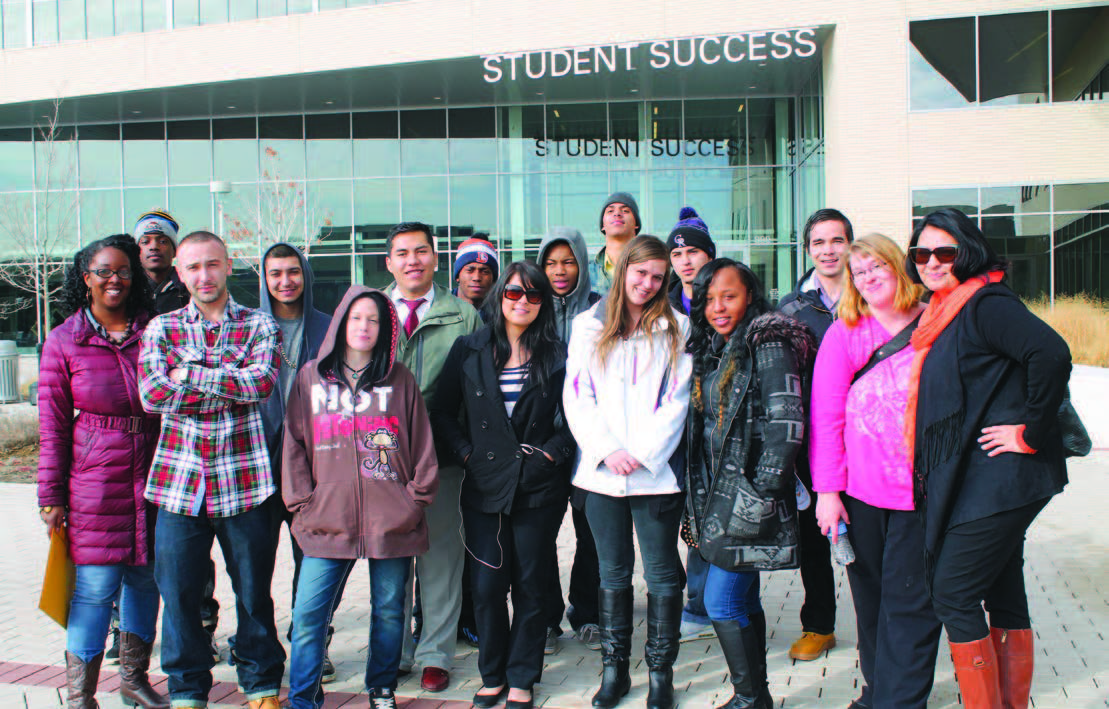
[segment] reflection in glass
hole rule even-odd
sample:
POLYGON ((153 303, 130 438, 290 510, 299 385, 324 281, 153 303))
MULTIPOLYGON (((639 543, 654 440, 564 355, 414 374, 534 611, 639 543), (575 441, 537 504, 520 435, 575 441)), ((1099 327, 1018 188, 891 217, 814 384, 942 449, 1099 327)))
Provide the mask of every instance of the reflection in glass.
POLYGON ((448 224, 447 193, 447 176, 438 177, 413 177, 401 179, 401 212, 403 221, 421 221, 436 227, 448 224))
POLYGON ((981 187, 980 194, 981 211, 982 215, 993 214, 1040 212, 1047 212, 1051 210, 1049 189, 1047 185, 1025 186, 981 187))
POLYGON ((1071 211, 1102 210, 1109 210, 1109 182, 1094 183, 1062 184, 1054 185, 1054 207, 1056 212, 1071 211))
MULTIPOLYGON (((523 258, 525 254, 525 244, 542 237, 547 227, 546 209, 547 201, 544 188, 544 175, 539 173, 501 175, 499 179, 500 198, 499 202, 501 243, 506 248, 510 248, 512 260, 523 258)), ((588 243, 592 243, 589 222, 582 224, 551 218, 550 226, 561 225, 575 227, 581 229, 588 243)))
POLYGON ((124 220, 127 225, 121 231, 130 232, 130 227, 140 216, 148 211, 165 209, 167 202, 165 187, 153 188, 147 187, 145 188, 132 188, 124 189, 124 220))
POLYGON ((453 236, 456 229, 470 235, 476 231, 492 233, 497 229, 497 179, 492 175, 477 176, 451 177, 449 185, 450 211, 450 224, 453 236))
POLYGON ((325 241, 328 251, 340 250, 344 253, 350 252, 353 219, 352 206, 352 181, 348 180, 311 181, 306 184, 308 232, 313 242, 325 241))
POLYGON ((351 131, 351 118, 349 113, 306 115, 305 127, 307 142, 306 150, 308 174, 308 178, 350 178, 353 174, 352 145, 350 141, 351 131))
POLYGON ((352 117, 354 144, 354 176, 361 177, 394 176, 399 174, 400 156, 398 112, 394 111, 355 113, 352 117))
POLYGON ((606 169, 615 147, 608 141, 607 110, 605 102, 584 104, 563 104, 546 106, 547 133, 546 148, 546 166, 547 170, 572 171, 590 171, 606 169))
POLYGON ((1052 33, 1052 68, 1053 74, 1052 101, 1105 101, 1109 96, 1109 4, 1100 6, 1051 11, 1052 33))
POLYGON ((647 104, 650 119, 647 154, 650 166, 654 168, 669 167, 680 167, 682 163, 682 156, 679 150, 677 155, 672 155, 666 148, 670 141, 681 141, 683 137, 682 126, 682 101, 658 101, 647 104))
POLYGON ((32 227, 34 210, 34 195, 30 192, 8 194, 0 192, 0 210, 11 218, 0 220, 0 251, 4 256, 5 261, 23 260, 27 257, 26 250, 28 245, 33 243, 32 227))
POLYGON ((400 111, 401 138, 401 157, 402 175, 445 174, 447 169, 446 110, 424 110, 400 111))
POLYGON ((166 185, 167 169, 166 145, 164 141, 164 124, 158 123, 123 124, 123 154, 124 186, 166 185))
MULTIPOLYGON (((693 207, 707 224, 719 250, 728 242, 746 241, 748 237, 748 171, 742 167, 732 169, 690 170, 685 173, 686 204, 693 207)), ((677 222, 676 215, 672 223, 677 222)))
POLYGON ((390 227, 400 221, 400 206, 399 181, 394 178, 389 179, 356 180, 354 184, 354 221, 358 235, 357 250, 379 250, 384 248, 384 235, 390 227))
POLYGON ((0 191, 15 190, 28 190, 33 188, 33 169, 34 159, 32 141, 32 130, 25 129, 0 129, 0 191))
POLYGON ((974 17, 964 17, 910 22, 909 31, 910 109, 918 110, 962 107, 977 101, 976 80, 976 37, 974 17))
POLYGON ((33 18, 33 44, 39 46, 57 43, 59 34, 58 19, 58 7, 54 0, 47 2, 35 2, 31 3, 33 18))
POLYGON ((1013 291, 1023 298, 1028 299, 1050 295, 1050 215, 1032 216, 983 217, 980 224, 983 232, 1000 256, 1009 261, 1008 282, 1013 291))
MULTIPOLYGON (((682 172, 678 170, 660 170, 647 173, 648 193, 640 205, 644 222, 645 231, 649 230, 662 238, 666 236, 679 219, 679 212, 685 204, 682 187, 682 172), (650 206, 645 208, 645 203, 650 206)), ((710 233, 713 233, 713 226, 709 225, 710 233)), ((691 205, 700 212, 700 207, 691 205)))
POLYGON ((498 135, 500 146, 500 169, 507 173, 532 172, 544 169, 545 158, 540 155, 546 152, 544 141, 544 115, 542 106, 507 106, 499 109, 498 135))
POLYGON ((747 100, 748 128, 747 154, 751 165, 780 165, 792 163, 796 157, 790 153, 795 149, 793 111, 794 100, 787 98, 776 98, 768 99, 756 98, 747 100))
POLYGON ((314 307, 326 313, 333 313, 352 281, 352 257, 348 255, 340 256, 317 256, 310 253, 309 262, 313 275, 313 291, 314 307))
MULTIPOLYGON (((170 183, 175 185, 208 183, 211 179, 212 167, 211 153, 212 144, 208 139, 203 140, 172 140, 168 141, 169 177, 170 183)), ((249 179, 254 179, 252 174, 249 179)))
MULTIPOLYGON (((41 245, 50 257, 69 257, 79 245, 78 226, 78 211, 79 201, 78 192, 75 188, 48 192, 38 192, 36 196, 37 243, 41 245)), ((115 211, 110 215, 116 219, 107 221, 108 228, 113 230, 105 232, 93 238, 126 231, 118 219, 119 209, 117 202, 115 211)), ((119 192, 112 191, 118 197, 119 192)))
POLYGON ((497 168, 497 145, 495 123, 495 108, 478 108, 453 109, 448 112, 449 130, 450 135, 449 148, 450 172, 455 173, 495 172, 497 168))
POLYGON ((80 230, 82 243, 90 243, 95 240, 113 234, 127 231, 126 220, 122 213, 122 197, 120 189, 103 189, 99 190, 81 190, 79 195, 80 207, 80 230))
POLYGON ((945 207, 954 207, 971 216, 978 214, 978 188, 970 188, 934 189, 921 189, 912 191, 912 215, 923 217, 938 209, 945 207))
POLYGON ((979 101, 983 104, 1043 103, 1047 101, 1048 81, 1048 14, 1047 11, 996 15, 984 15, 978 18, 979 28, 979 74, 980 80, 979 101))
POLYGON ((615 170, 635 170, 646 164, 650 150, 646 142, 641 142, 641 133, 640 128, 643 106, 642 102, 616 102, 609 104, 610 138, 612 142, 612 152, 611 167, 615 170))
POLYGON ((1054 257, 1055 279, 1054 286, 1056 295, 1088 294, 1103 301, 1109 299, 1109 211, 1073 214, 1056 214, 1054 221, 1054 257))
POLYGON ((122 153, 118 125, 104 125, 102 126, 81 126, 79 130, 80 139, 78 143, 80 174, 80 184, 82 188, 93 187, 112 187, 120 185, 122 153))
POLYGON ((179 234, 185 234, 197 230, 213 230, 220 234, 220 229, 213 229, 213 219, 211 211, 211 194, 207 186, 193 186, 189 187, 171 186, 169 190, 169 211, 181 227, 179 234))
MULTIPOLYGON (((711 167, 739 166, 745 163, 745 151, 741 150, 747 136, 746 124, 750 111, 745 112, 746 101, 742 99, 713 99, 709 100, 694 100, 685 102, 685 130, 683 148, 686 166, 711 167)), ((773 104, 763 100, 751 106, 767 113, 768 127, 762 128, 760 135, 774 136, 773 104)), ((756 121, 756 116, 752 116, 752 121, 756 121)))
POLYGON ((549 221, 551 225, 564 225, 580 229, 589 245, 603 245, 604 237, 599 231, 601 208, 606 195, 610 194, 608 176, 607 172, 568 173, 549 173, 547 181, 547 198, 549 206, 549 221))

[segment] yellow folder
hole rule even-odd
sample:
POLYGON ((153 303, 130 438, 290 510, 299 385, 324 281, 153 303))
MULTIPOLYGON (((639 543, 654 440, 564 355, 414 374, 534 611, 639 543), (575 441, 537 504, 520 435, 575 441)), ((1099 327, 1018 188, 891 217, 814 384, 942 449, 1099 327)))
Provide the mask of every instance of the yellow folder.
POLYGON ((66 530, 64 526, 51 532, 49 549, 39 607, 45 614, 64 628, 67 628, 70 601, 73 594, 76 577, 74 565, 69 555, 66 530))

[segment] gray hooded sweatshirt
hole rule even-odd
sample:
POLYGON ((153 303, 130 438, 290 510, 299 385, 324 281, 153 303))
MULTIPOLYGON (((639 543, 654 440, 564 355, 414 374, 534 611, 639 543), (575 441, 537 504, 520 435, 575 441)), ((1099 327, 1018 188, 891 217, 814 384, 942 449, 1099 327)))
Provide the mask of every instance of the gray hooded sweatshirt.
POLYGON ((567 227, 555 226, 541 242, 537 263, 542 269, 550 248, 559 243, 565 243, 569 245, 578 264, 579 274, 576 288, 565 296, 554 296, 555 318, 555 325, 563 342, 569 342, 574 317, 588 309, 594 303, 600 299, 600 295, 592 292, 589 271, 589 262, 584 238, 579 230, 567 227))

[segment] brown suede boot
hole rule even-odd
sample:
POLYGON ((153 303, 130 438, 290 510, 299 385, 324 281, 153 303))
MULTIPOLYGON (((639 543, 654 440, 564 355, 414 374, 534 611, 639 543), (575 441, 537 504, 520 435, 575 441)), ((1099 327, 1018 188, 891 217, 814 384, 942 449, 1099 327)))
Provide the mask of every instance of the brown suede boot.
POLYGON ((976 641, 965 643, 949 642, 956 676, 966 709, 1002 709, 997 657, 990 636, 976 641))
POLYGON ((78 657, 66 651, 67 709, 100 709, 95 697, 100 668, 104 655, 103 651, 87 663, 78 657))
POLYGON ((1025 709, 1029 706, 1030 692, 1034 667, 1034 637, 1032 629, 1007 629, 991 628, 991 639, 998 659, 1001 702, 1003 709, 1025 709))
POLYGON ((127 706, 140 706, 146 709, 171 709, 169 700, 154 690, 150 684, 148 674, 152 647, 152 643, 146 643, 136 634, 121 631, 120 638, 120 695, 123 703, 127 706))

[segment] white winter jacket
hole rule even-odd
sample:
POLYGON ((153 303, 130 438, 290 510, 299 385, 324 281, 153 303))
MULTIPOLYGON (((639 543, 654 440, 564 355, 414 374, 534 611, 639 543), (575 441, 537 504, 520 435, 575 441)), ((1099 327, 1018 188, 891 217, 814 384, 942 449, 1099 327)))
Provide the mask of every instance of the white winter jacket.
MULTIPOLYGON (((673 367, 669 365, 668 339, 657 332, 652 338, 639 331, 630 339, 619 342, 610 354, 607 366, 602 369, 595 356, 606 300, 575 317, 569 347, 563 400, 565 415, 580 449, 580 456, 573 480, 574 486, 588 491, 619 497, 680 492, 677 478, 685 472, 671 469, 669 461, 681 441, 689 403, 692 359, 682 351, 673 367), (622 448, 644 465, 628 476, 616 475, 603 463, 606 457, 622 448)), ((683 351, 689 329, 688 318, 675 311, 680 330, 683 351)))

